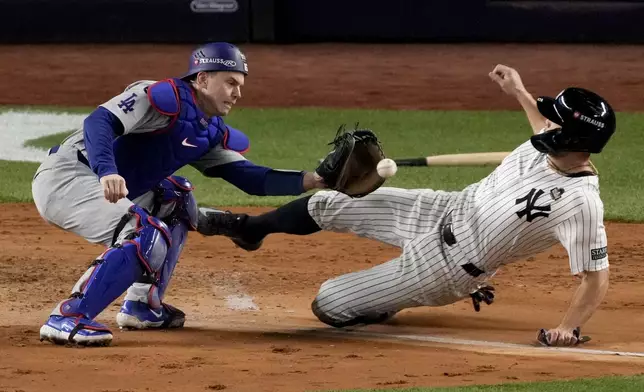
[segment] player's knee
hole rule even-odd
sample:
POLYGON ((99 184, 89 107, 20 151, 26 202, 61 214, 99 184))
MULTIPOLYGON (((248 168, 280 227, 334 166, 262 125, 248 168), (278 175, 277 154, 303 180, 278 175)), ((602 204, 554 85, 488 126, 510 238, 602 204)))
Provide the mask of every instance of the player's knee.
POLYGON ((160 270, 163 266, 168 250, 172 244, 171 241, 172 236, 168 227, 163 221, 149 214, 142 208, 136 205, 130 207, 127 217, 131 220, 127 223, 131 228, 125 230, 125 233, 121 233, 121 240, 117 241, 117 245, 124 246, 131 244, 137 246, 137 255, 143 266, 148 273, 154 274, 160 270))
POLYGON ((326 324, 337 328, 341 328, 345 326, 345 322, 340 320, 336 319, 327 313, 321 305, 320 307, 320 301, 317 296, 311 304, 311 309, 313 313, 318 319, 320 321, 326 324))
POLYGON ((317 295, 316 296, 311 305, 311 309, 314 315, 322 322, 333 327, 340 328, 347 326, 347 322, 339 319, 338 317, 330 312, 329 304, 333 302, 333 297, 334 295, 330 284, 331 280, 328 280, 321 285, 317 295))
POLYGON ((183 221, 188 225, 190 230, 196 230, 198 217, 198 210, 196 200, 192 192, 194 188, 190 181, 184 177, 174 175, 166 178, 159 183, 154 189, 155 195, 155 203, 152 214, 161 218, 165 218, 170 216, 174 216, 183 221))

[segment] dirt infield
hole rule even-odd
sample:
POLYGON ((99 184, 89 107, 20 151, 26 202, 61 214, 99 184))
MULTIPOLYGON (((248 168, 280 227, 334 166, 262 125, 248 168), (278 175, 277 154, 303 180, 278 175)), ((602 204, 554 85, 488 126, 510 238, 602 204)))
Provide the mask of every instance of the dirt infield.
MULTIPOLYGON (((192 233, 166 300, 189 314, 186 329, 174 331, 115 332, 113 347, 98 349, 64 348, 38 342, 38 329, 57 300, 66 296, 77 278, 103 249, 42 222, 32 205, 1 205, 3 227, 0 238, 0 391, 79 390, 118 391, 177 390, 284 391, 478 384, 642 373, 644 358, 534 352, 519 349, 501 350, 397 341, 393 339, 358 339, 349 333, 329 335, 310 313, 309 304, 321 282, 337 274, 367 268, 397 255, 399 250, 344 234, 320 233, 306 237, 278 235, 270 238, 260 252, 245 253, 223 238, 205 238, 192 233)), ((486 73, 499 61, 518 67, 531 91, 554 94, 567 85, 581 85, 601 91, 619 110, 641 110, 644 93, 644 73, 639 69, 644 47, 473 45, 394 45, 370 46, 325 44, 306 46, 246 46, 251 73, 241 106, 315 106, 446 109, 516 109, 515 104, 489 83, 486 73)), ((156 79, 181 74, 189 47, 132 47, 20 46, 0 47, 0 104, 97 105, 136 79, 156 79)), ((494 279, 499 301, 476 314, 467 300, 444 308, 420 308, 403 312, 386 325, 367 327, 364 331, 422 335, 529 344, 539 327, 552 327, 560 320, 577 281, 569 275, 566 253, 558 246, 520 264, 503 269, 494 279)), ((588 349, 644 352, 644 289, 638 272, 644 260, 644 225, 607 224, 612 280, 607 298, 584 332, 594 337, 588 349)), ((113 327, 118 302, 98 318, 113 327)))

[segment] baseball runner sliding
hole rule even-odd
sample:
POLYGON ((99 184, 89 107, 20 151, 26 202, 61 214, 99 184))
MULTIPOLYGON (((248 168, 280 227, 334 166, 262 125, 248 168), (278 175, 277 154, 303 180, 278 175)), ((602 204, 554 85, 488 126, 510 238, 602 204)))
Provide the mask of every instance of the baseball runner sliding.
POLYGON ((525 111, 534 135, 510 153, 490 175, 458 192, 381 187, 363 197, 351 197, 339 191, 321 191, 259 216, 239 214, 211 214, 209 234, 226 234, 247 250, 258 248, 266 235, 278 232, 304 235, 321 230, 349 232, 400 247, 402 251, 399 257, 372 268, 330 279, 322 284, 312 304, 313 313, 323 322, 335 327, 383 321, 407 307, 448 305, 471 295, 477 311, 481 302, 491 303, 494 298, 493 289, 485 283, 503 265, 516 262, 559 243, 567 249, 571 274, 581 277, 581 282, 561 323, 539 335, 540 342, 547 345, 573 345, 579 342, 579 328, 587 322, 603 299, 608 287, 608 266, 607 243, 597 173, 590 160, 590 153, 600 153, 615 130, 615 113, 604 99, 583 88, 567 88, 555 98, 541 97, 535 101, 525 88, 518 73, 510 67, 498 65, 489 75, 506 93, 516 98, 525 111))

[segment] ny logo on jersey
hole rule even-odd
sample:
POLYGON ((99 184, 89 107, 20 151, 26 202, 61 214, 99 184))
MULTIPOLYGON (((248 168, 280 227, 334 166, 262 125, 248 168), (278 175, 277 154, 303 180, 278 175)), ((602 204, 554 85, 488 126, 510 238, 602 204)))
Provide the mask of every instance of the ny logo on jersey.
POLYGON ((122 109, 124 113, 126 113, 134 111, 133 107, 136 101, 134 98, 138 96, 134 93, 132 93, 132 95, 125 99, 121 101, 118 105, 118 107, 122 109))
POLYGON ((526 208, 516 213, 520 219, 526 216, 527 222, 532 222, 535 218, 540 217, 547 217, 550 215, 546 212, 552 211, 550 205, 542 206, 535 206, 536 203, 539 197, 544 194, 544 191, 533 188, 525 197, 517 199, 515 204, 520 204, 524 202, 526 203, 526 208), (534 214, 533 211, 538 211, 534 214))

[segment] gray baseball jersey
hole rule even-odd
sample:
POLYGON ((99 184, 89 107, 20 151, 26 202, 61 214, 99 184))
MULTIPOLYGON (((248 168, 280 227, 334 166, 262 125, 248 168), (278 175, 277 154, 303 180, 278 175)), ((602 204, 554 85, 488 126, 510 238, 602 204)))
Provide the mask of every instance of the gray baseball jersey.
POLYGON ((309 200, 309 212, 318 225, 325 230, 346 231, 401 247, 403 252, 399 257, 373 268, 337 277, 323 283, 317 297, 318 308, 333 319, 343 321, 370 314, 392 312, 415 306, 437 306, 449 304, 467 296, 474 291, 500 267, 546 249, 559 242, 569 253, 571 274, 608 268, 607 242, 603 219, 603 208, 596 176, 570 177, 563 175, 549 167, 546 154, 539 153, 528 141, 517 148, 487 177, 459 192, 425 190, 410 190, 384 187, 363 198, 353 199, 336 192, 318 192, 309 200))
MULTIPOLYGON (((153 200, 151 192, 144 194, 133 201, 122 199, 113 204, 105 200, 103 190, 95 173, 85 164, 79 161, 78 151, 87 159, 83 129, 77 130, 64 140, 57 152, 46 157, 34 176, 32 187, 33 198, 40 214, 48 222, 79 235, 91 242, 107 245, 111 243, 114 230, 120 219, 134 202, 142 207, 151 209, 153 200)), ((100 105, 108 110, 120 120, 124 129, 124 134, 153 132, 166 127, 169 123, 169 117, 161 114, 152 107, 148 99, 138 99, 132 102, 127 111, 121 109, 122 104, 134 93, 142 97, 146 97, 146 88, 156 82, 152 81, 139 81, 130 85, 119 95, 100 105)), ((190 164, 202 172, 211 167, 246 159, 237 152, 225 149, 219 144, 197 161, 190 164)))

